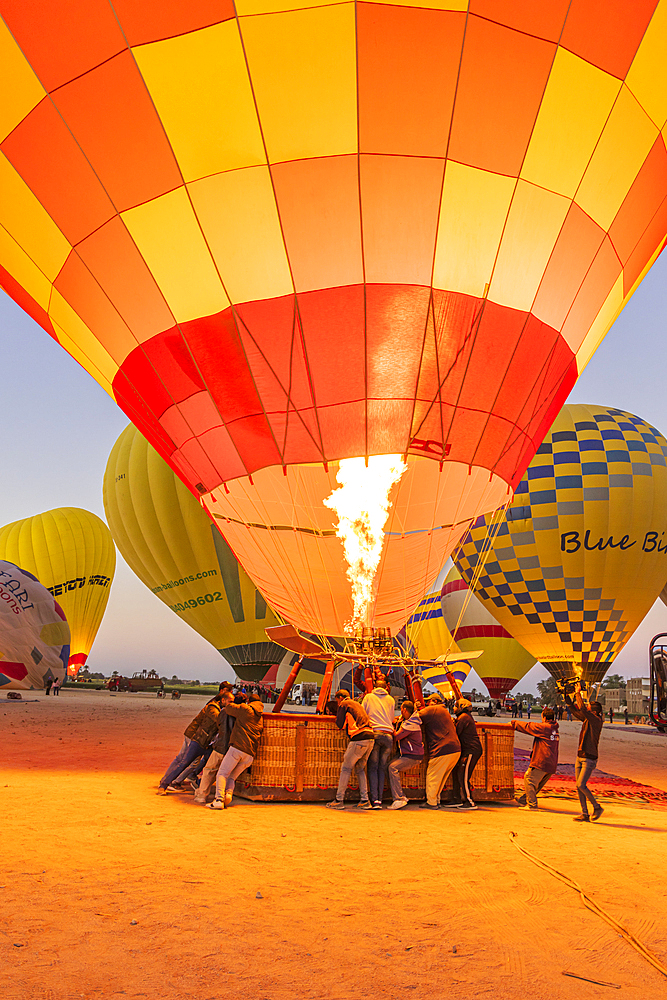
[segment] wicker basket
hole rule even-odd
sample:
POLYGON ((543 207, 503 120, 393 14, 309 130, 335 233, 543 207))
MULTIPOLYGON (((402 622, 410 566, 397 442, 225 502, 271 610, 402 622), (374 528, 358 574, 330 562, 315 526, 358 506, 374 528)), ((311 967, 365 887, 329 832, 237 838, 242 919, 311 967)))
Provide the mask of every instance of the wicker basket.
MULTIPOLYGON (((264 714, 264 731, 257 755, 250 769, 242 774, 236 783, 236 794, 253 800, 318 801, 330 800, 337 787, 342 759, 348 742, 331 717, 291 714, 264 714)), ((474 772, 472 783, 474 798, 479 801, 511 800, 514 795, 513 729, 508 725, 479 722, 477 726, 484 753, 474 772)), ((424 799, 426 765, 422 763, 413 769, 402 772, 402 785, 407 798, 424 799)), ((354 771, 346 794, 349 800, 359 799, 356 777, 354 771)), ((452 796, 451 776, 443 793, 443 801, 452 796)), ((388 780, 385 784, 385 798, 389 797, 388 780)))

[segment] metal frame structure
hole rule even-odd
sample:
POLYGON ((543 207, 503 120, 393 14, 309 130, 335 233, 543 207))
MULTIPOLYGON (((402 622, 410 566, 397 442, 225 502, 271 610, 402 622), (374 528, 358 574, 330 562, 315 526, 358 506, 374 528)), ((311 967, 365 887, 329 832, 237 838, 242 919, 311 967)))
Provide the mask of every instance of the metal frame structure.
POLYGON ((649 645, 650 691, 649 718, 661 733, 667 731, 667 631, 654 636, 649 645), (657 642, 662 639, 666 641, 657 642))
MULTIPOLYGON (((266 628, 267 636, 275 643, 299 655, 273 709, 273 713, 280 713, 300 670, 302 661, 306 656, 326 661, 326 668, 316 710, 316 714, 322 714, 330 695, 335 667, 341 663, 358 664, 354 675, 363 678, 360 685, 372 690, 373 680, 380 671, 383 675, 396 667, 403 667, 407 693, 416 704, 424 705, 421 683, 420 668, 438 665, 443 666, 464 660, 475 659, 482 655, 483 650, 461 653, 444 654, 434 660, 418 659, 398 652, 388 629, 376 629, 364 628, 347 641, 342 651, 337 650, 324 638, 325 645, 321 645, 303 636, 291 624, 266 628)), ((462 696, 457 681, 449 670, 444 670, 456 698, 462 696)))

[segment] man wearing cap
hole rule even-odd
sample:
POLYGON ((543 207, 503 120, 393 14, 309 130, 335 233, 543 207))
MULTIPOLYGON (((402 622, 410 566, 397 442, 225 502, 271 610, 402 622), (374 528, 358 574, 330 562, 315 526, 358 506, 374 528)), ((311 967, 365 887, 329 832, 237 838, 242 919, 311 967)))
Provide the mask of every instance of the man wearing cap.
POLYGON ((220 765, 217 776, 215 797, 208 807, 215 810, 227 808, 231 805, 236 778, 245 770, 251 766, 256 755, 263 729, 263 705, 258 694, 250 694, 248 704, 229 703, 222 711, 236 719, 229 742, 229 747, 220 765))
POLYGON ((419 808, 440 809, 440 795, 452 770, 456 764, 461 754, 461 745, 451 715, 442 702, 440 695, 434 694, 427 699, 426 708, 422 709, 419 714, 422 721, 424 739, 429 759, 426 775, 426 802, 421 804, 419 808))
POLYGON ((329 809, 344 810, 344 796, 353 770, 357 771, 358 782, 361 799, 357 807, 364 809, 371 809, 368 792, 368 783, 366 771, 366 764, 374 745, 375 736, 372 724, 366 712, 359 703, 353 700, 348 692, 341 689, 334 695, 338 706, 336 721, 338 728, 348 732, 349 742, 342 763, 336 797, 332 802, 325 803, 329 809))
POLYGON ((453 800, 447 807, 466 811, 477 810, 471 792, 471 784, 472 774, 483 753, 476 725, 471 712, 472 704, 468 699, 460 697, 455 704, 454 711, 456 718, 455 729, 461 745, 461 755, 453 770, 453 800))
POLYGON ((393 802, 389 808, 395 810, 401 809, 408 805, 408 798, 403 794, 401 775, 402 771, 413 769, 422 762, 424 754, 423 742, 422 721, 412 701, 406 699, 401 706, 401 719, 394 736, 400 755, 389 763, 389 779, 393 802))

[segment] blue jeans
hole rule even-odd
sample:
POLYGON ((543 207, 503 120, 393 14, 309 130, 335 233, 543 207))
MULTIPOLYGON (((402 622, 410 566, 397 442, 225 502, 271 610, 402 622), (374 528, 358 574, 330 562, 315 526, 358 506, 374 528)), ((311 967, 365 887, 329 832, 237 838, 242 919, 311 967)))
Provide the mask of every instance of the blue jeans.
POLYGON ((575 764, 575 774, 577 790, 583 815, 588 815, 587 805, 587 801, 591 803, 594 811, 598 810, 600 807, 592 792, 587 788, 587 783, 591 776, 597 765, 597 761, 590 759, 577 757, 575 764))
POLYGON ((195 741, 185 737, 183 744, 180 751, 171 763, 161 781, 159 787, 163 788, 167 788, 169 784, 199 756, 204 753, 204 748, 200 744, 195 741))
POLYGON ((213 750, 212 745, 210 745, 204 752, 200 759, 195 759, 193 763, 188 766, 178 777, 178 781, 181 785, 187 778, 196 778, 203 770, 213 750))
POLYGON ((391 756, 394 741, 390 734, 380 733, 375 737, 373 748, 368 759, 367 769, 370 797, 371 802, 381 802, 383 797, 386 773, 391 756))

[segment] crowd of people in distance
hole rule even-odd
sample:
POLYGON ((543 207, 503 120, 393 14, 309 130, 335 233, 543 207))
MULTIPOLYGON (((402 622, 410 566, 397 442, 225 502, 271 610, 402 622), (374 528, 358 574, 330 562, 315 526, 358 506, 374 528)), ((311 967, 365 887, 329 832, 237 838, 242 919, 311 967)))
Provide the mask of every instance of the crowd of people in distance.
MULTIPOLYGON (((421 709, 409 700, 403 701, 398 718, 387 680, 380 674, 359 703, 348 690, 340 689, 329 706, 338 726, 348 737, 335 798, 325 806, 337 810, 345 810, 345 796, 353 771, 357 775, 360 798, 356 809, 381 810, 387 777, 392 800, 389 809, 399 810, 409 803, 402 786, 402 773, 417 766, 426 758, 425 800, 419 808, 434 810, 443 808, 465 812, 477 809, 472 793, 472 775, 483 753, 469 699, 460 698, 454 703, 453 718, 439 693, 429 696, 421 709), (453 785, 453 799, 441 805, 441 794, 451 773, 453 785)), ((217 811, 231 806, 236 778, 253 764, 263 732, 263 703, 258 693, 234 690, 231 684, 223 681, 215 698, 211 699, 186 728, 182 746, 159 783, 157 794, 162 795, 190 786, 196 803, 217 811)), ((517 731, 533 737, 531 757, 524 779, 524 792, 517 797, 518 806, 529 811, 538 809, 537 796, 558 767, 559 729, 553 708, 544 708, 539 722, 513 718, 509 724, 517 731)), ((577 822, 597 821, 604 811, 587 786, 598 759, 598 745, 603 723, 602 705, 598 702, 584 703, 579 685, 575 686, 575 699, 566 694, 568 710, 583 723, 575 767, 576 784, 581 807, 577 822)))
POLYGON ((525 710, 527 718, 530 719, 532 711, 532 705, 528 700, 524 706, 523 700, 513 702, 511 709, 512 718, 516 718, 523 719, 524 711, 525 710))

